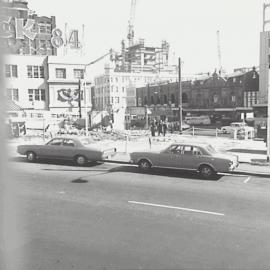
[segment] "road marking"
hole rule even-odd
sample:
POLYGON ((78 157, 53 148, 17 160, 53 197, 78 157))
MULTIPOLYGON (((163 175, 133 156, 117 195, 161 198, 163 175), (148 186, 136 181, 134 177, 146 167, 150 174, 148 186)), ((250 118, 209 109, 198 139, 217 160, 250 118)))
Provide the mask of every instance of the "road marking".
POLYGON ((61 194, 65 194, 67 192, 63 191, 61 191, 57 193, 61 194))
POLYGON ((251 178, 250 176, 248 177, 244 180, 245 185, 251 178))
POLYGON ((136 204, 152 206, 164 208, 173 209, 181 210, 186 211, 201 213, 208 214, 223 216, 226 214, 216 212, 200 210, 196 209, 186 208, 173 206, 167 205, 156 204, 143 202, 132 201, 128 201, 129 203, 136 204))
POLYGON ((243 174, 239 174, 229 173, 218 173, 218 174, 226 176, 242 177, 246 177, 248 175, 243 174))

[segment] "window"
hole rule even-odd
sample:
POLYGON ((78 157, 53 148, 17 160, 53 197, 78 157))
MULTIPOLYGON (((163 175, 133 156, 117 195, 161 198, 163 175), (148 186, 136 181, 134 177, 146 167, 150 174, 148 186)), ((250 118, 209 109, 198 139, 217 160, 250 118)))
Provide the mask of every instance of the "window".
POLYGON ((119 97, 115 97, 115 103, 119 103, 119 97))
POLYGON ((63 146, 74 147, 75 145, 74 141, 71 139, 64 139, 63 142, 63 146))
POLYGON ((56 78, 66 78, 66 69, 62 68, 56 68, 56 78))
POLYGON ((29 101, 45 101, 45 89, 28 89, 28 95, 29 101))
POLYGON ((174 94, 171 94, 171 103, 175 103, 175 98, 174 94))
POLYGON ((27 74, 28 78, 44 78, 44 67, 42 66, 34 66, 28 65, 27 68, 27 74))
POLYGON ((39 33, 43 33, 44 35, 44 33, 49 34, 51 34, 51 24, 50 24, 43 22, 44 23, 39 23, 38 27, 39 31, 39 33))
POLYGON ((183 103, 187 103, 188 101, 188 97, 186 93, 183 93, 182 96, 182 101, 183 103))
POLYGON ((197 147, 193 147, 193 155, 202 155, 202 154, 201 150, 197 147))
POLYGON ((5 73, 6 77, 18 77, 17 69, 17 65, 5 65, 5 73))
POLYGON ((122 87, 122 91, 124 94, 125 90, 125 87, 122 87))
POLYGON ((63 140, 60 138, 56 138, 52 140, 47 143, 47 145, 58 146, 60 146, 61 145, 63 140))
POLYGON ((164 104, 167 104, 167 95, 164 95, 164 104))
POLYGON ((18 91, 18 89, 10 88, 8 88, 7 91, 7 95, 8 99, 12 100, 17 101, 19 100, 18 91))
POLYGON ((84 70, 82 69, 76 69, 72 70, 74 71, 74 78, 81 79, 85 78, 84 77, 84 70))

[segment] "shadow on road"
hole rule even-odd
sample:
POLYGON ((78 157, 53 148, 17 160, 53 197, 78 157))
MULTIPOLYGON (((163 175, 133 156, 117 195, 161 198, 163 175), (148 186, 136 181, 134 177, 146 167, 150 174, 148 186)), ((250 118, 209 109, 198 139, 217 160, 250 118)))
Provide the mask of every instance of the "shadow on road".
MULTIPOLYGON (((83 169, 84 168, 89 168, 98 166, 104 163, 102 162, 89 162, 85 165, 84 166, 80 166, 76 165, 73 161, 69 160, 64 160, 42 159, 38 159, 34 162, 31 163, 41 164, 55 165, 70 166, 75 167, 83 169)), ((25 157, 12 157, 14 158, 10 158, 9 161, 15 162, 26 163, 30 163, 25 157)), ((42 169, 44 170, 63 171, 68 171, 68 169, 61 169, 45 168, 47 169, 42 169)), ((71 170, 74 171, 74 169, 71 170)))
POLYGON ((108 173, 119 172, 124 172, 140 174, 145 174, 153 176, 162 176, 178 178, 184 178, 194 180, 202 180, 202 179, 206 181, 215 181, 219 180, 222 176, 223 175, 217 175, 211 179, 203 179, 198 173, 191 171, 179 170, 169 169, 157 168, 153 168, 148 172, 144 172, 140 171, 138 167, 134 166, 119 166, 108 170, 108 173))

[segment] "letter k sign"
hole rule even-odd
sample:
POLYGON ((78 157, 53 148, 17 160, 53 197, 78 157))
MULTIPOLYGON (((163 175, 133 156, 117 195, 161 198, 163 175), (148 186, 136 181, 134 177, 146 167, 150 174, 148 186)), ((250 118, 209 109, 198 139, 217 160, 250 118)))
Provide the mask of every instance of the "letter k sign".
POLYGON ((32 40, 34 40, 37 34, 37 33, 31 31, 31 30, 34 25, 35 21, 32 19, 27 19, 26 23, 23 27, 23 19, 21 19, 15 18, 15 23, 16 35, 16 39, 24 39, 24 35, 28 38, 32 40))

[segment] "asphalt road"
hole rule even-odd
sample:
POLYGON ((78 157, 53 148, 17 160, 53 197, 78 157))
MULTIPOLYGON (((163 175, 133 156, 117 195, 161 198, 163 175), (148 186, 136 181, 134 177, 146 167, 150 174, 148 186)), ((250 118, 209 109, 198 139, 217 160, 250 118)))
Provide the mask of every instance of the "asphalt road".
POLYGON ((79 167, 70 164, 47 162, 27 163, 24 157, 15 157, 8 163, 7 170, 13 176, 8 179, 5 191, 4 238, 0 245, 2 256, 2 269, 38 270, 57 269, 181 269, 270 269, 270 195, 270 178, 244 175, 220 175, 216 181, 201 180, 196 174, 166 170, 156 171, 146 174, 140 173, 137 168, 132 166, 106 163, 79 167))

